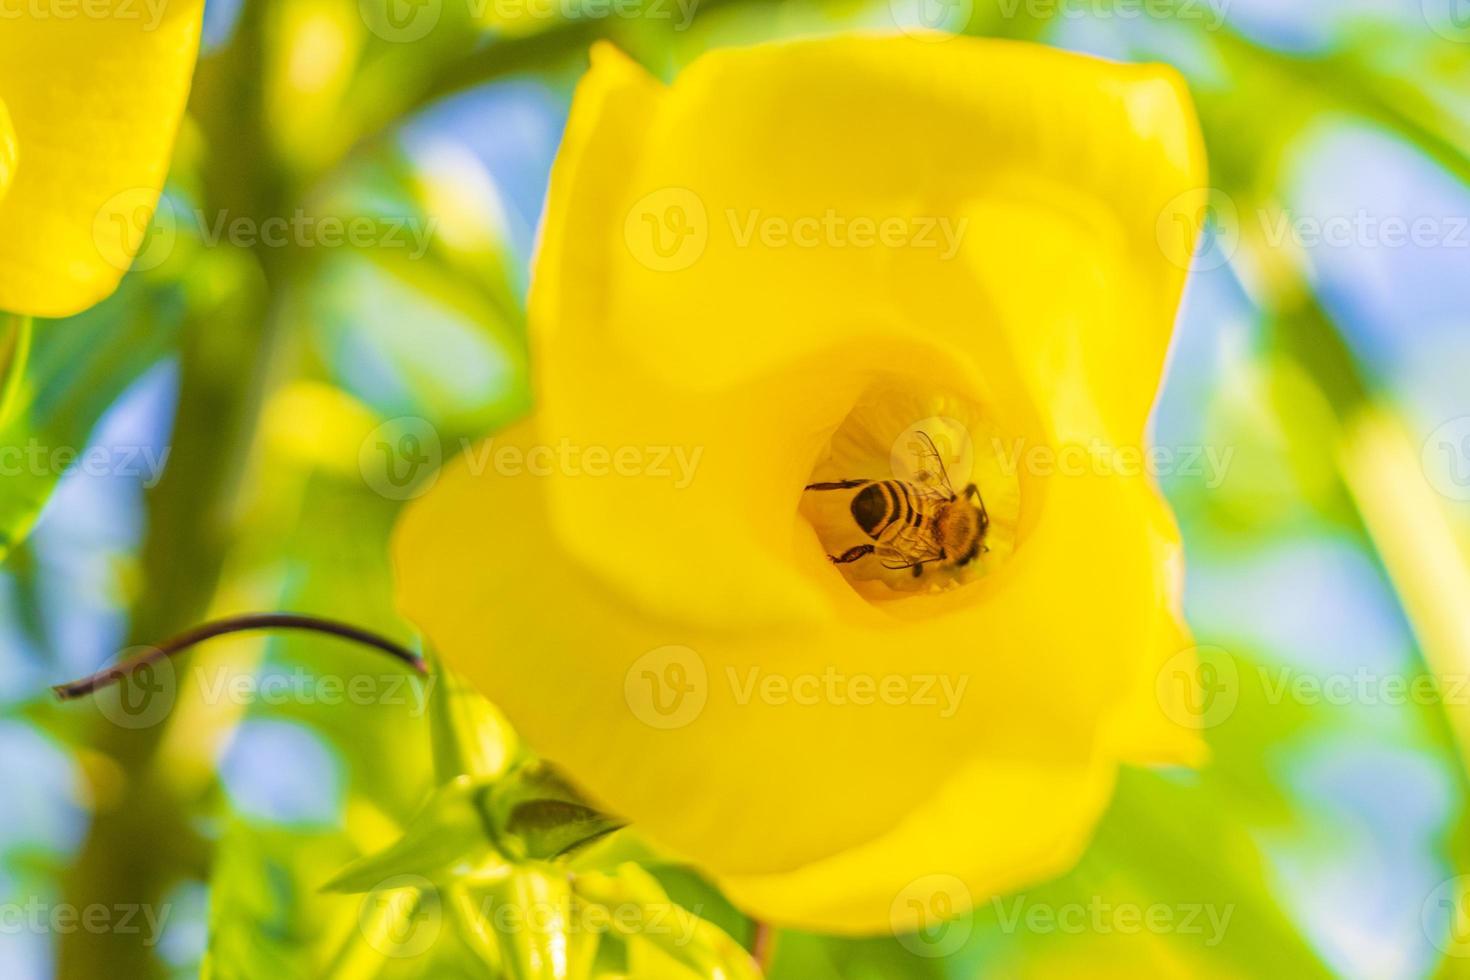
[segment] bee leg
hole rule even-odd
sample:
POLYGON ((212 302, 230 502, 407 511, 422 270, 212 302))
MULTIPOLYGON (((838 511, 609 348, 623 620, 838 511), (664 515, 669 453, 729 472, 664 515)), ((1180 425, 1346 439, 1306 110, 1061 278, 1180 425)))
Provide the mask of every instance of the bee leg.
POLYGON ((965 488, 964 496, 967 501, 973 496, 980 515, 982 531, 989 527, 990 521, 989 515, 982 496, 976 484, 972 483, 965 488))
POLYGON ((841 481, 815 483, 807 485, 804 490, 832 490, 849 489, 865 485, 873 481, 865 479, 854 479, 841 481))
POLYGON ((924 563, 921 562, 914 565, 913 570, 913 577, 918 578, 922 576, 924 569, 924 563))
POLYGON ((863 544, 849 549, 840 556, 827 555, 832 564, 843 564, 853 562, 873 552, 876 548, 870 544, 863 544))

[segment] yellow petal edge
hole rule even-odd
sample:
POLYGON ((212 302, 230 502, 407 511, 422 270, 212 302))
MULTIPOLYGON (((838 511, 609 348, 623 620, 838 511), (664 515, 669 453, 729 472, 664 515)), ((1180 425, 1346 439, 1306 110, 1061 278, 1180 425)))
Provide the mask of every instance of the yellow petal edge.
POLYGON ((0 29, 0 98, 8 108, 19 158, 8 193, 0 201, 0 310, 57 318, 73 314, 110 296, 139 246, 167 172, 171 148, 185 104, 199 42, 203 0, 171 1, 163 5, 111 3, 89 7, 87 17, 21 17, 0 29))

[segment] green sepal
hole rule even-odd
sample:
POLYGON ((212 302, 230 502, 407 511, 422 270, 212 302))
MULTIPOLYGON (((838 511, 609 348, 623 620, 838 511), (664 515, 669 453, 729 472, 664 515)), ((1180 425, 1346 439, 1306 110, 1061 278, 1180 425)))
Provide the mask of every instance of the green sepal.
POLYGON ((487 815, 508 855, 516 859, 549 860, 564 857, 620 828, 621 822, 594 809, 551 765, 534 760, 522 765, 491 786, 486 803, 487 815))
POLYGON ((411 874, 436 882, 452 881, 458 872, 499 860, 486 827, 478 801, 485 791, 485 786, 468 776, 462 776, 436 791, 408 823, 403 836, 383 850, 356 860, 340 871, 322 887, 323 892, 364 893, 374 890, 384 880, 411 874))

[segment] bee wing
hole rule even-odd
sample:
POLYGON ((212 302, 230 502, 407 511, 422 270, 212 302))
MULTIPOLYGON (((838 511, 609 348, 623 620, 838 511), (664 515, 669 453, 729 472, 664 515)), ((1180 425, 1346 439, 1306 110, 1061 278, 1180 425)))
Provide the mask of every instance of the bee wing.
POLYGON ((926 432, 920 431, 916 433, 919 447, 915 450, 915 458, 917 469, 915 485, 932 491, 945 499, 953 499, 955 495, 941 455, 931 437, 926 432))
POLYGON ((954 499, 952 494, 941 484, 936 479, 933 473, 929 471, 923 471, 918 474, 918 479, 925 482, 912 482, 907 484, 912 492, 924 499, 942 502, 947 502, 954 499))
POLYGON ((876 549, 877 554, 885 568, 894 569, 910 568, 916 565, 940 559, 941 555, 937 542, 920 528, 908 527, 876 549))

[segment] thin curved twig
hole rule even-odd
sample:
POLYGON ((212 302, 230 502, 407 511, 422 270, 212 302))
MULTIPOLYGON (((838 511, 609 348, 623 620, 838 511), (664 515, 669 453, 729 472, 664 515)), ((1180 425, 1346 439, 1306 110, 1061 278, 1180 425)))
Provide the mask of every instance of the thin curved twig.
POLYGON ((242 632, 270 629, 302 630, 333 636, 382 651, 423 675, 427 673, 427 666, 421 656, 405 647, 380 635, 356 626, 308 615, 285 613, 257 613, 230 617, 202 624, 166 640, 131 660, 106 667, 84 678, 52 687, 59 700, 67 701, 86 696, 106 687, 138 668, 158 662, 212 638, 242 632))

